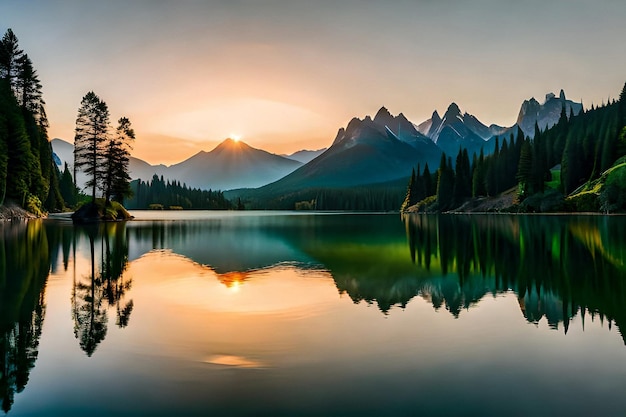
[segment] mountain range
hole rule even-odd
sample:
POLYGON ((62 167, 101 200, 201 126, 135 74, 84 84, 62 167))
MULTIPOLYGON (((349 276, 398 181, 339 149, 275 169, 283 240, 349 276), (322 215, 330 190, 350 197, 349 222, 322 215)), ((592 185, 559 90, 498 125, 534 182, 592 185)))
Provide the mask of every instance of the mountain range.
MULTIPOLYGON (((186 160, 172 166, 158 165, 151 165, 140 159, 131 157, 129 163, 130 178, 150 181, 154 175, 167 179, 180 181, 189 187, 203 189, 224 190, 236 188, 252 188, 259 187, 278 180, 304 164, 301 162, 251 147, 243 142, 226 139, 210 152, 201 151, 186 160)), ((73 145, 60 139, 53 139, 51 143, 57 164, 60 170, 64 169, 63 165, 67 162, 71 170, 73 163, 73 145)), ((79 172, 76 180, 79 187, 82 189, 87 179, 83 173, 79 172)))
MULTIPOLYGON (((287 156, 273 154, 228 138, 209 152, 202 151, 186 160, 172 166, 152 165, 135 157, 130 160, 130 177, 149 181, 154 174, 184 183, 193 188, 227 190, 257 188, 256 195, 279 195, 309 188, 338 188, 390 183, 401 184, 418 164, 428 164, 431 172, 437 170, 442 152, 453 159, 460 149, 467 149, 470 156, 483 150, 486 155, 493 152, 496 137, 505 138, 516 134, 518 125, 527 136, 533 137, 535 122, 543 130, 557 123, 563 109, 578 115, 583 105, 567 99, 562 89, 558 96, 550 92, 542 104, 534 98, 522 102, 515 126, 504 127, 493 124, 487 126, 474 116, 461 110, 457 103, 451 103, 442 118, 435 109, 430 119, 416 125, 407 119, 402 112, 394 117, 386 107, 381 107, 374 117, 354 118, 344 128, 340 128, 330 148, 313 151, 303 150, 287 156)), ((73 163, 73 145, 55 138, 51 143, 61 170, 63 162, 73 163)), ((85 177, 79 174, 77 180, 78 184, 84 183, 85 177)))
POLYGON ((275 194, 303 188, 318 187, 348 187, 388 182, 405 177, 418 162, 427 163, 436 170, 441 156, 441 151, 434 142, 417 131, 404 115, 392 116, 385 107, 381 107, 373 119, 369 115, 363 119, 353 118, 345 128, 340 128, 332 144, 325 152, 285 177, 260 189, 261 193, 275 194))
POLYGON ((301 150, 296 152, 292 154, 286 155, 280 155, 286 158, 301 162, 303 164, 307 163, 318 156, 324 152, 328 148, 323 148, 316 150, 301 150))
POLYGON ((243 142, 226 139, 210 152, 202 151, 181 163, 170 166, 166 171, 169 178, 175 179, 193 188, 206 188, 226 190, 237 188, 256 188, 277 180, 288 174, 302 165, 300 162, 251 147, 243 142))
POLYGON ((554 125, 559 119, 563 107, 568 115, 572 112, 576 115, 582 110, 582 103, 577 103, 567 99, 562 89, 558 97, 552 93, 546 95, 544 103, 540 104, 534 97, 523 102, 517 120, 516 125, 520 126, 525 135, 532 137, 534 136, 534 126, 535 122, 542 131, 554 125))

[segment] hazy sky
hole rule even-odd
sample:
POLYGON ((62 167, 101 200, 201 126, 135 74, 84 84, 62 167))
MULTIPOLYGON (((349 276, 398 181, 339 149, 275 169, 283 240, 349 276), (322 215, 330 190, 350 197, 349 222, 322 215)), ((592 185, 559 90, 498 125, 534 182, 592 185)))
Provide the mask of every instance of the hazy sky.
POLYGON ((188 1, 140 0, 108 1, 0 0, 0 32, 12 28, 40 74, 53 136, 72 141, 76 115, 82 96, 91 89, 108 103, 113 121, 123 115, 131 118, 137 134, 134 155, 153 163, 174 163, 202 150, 209 150, 228 136, 239 135, 250 145, 278 153, 330 146, 338 129, 355 116, 373 115, 383 104, 394 114, 402 112, 415 124, 429 118, 435 108, 442 114, 452 101, 487 124, 514 125, 522 101, 533 96, 543 102, 545 94, 563 88, 570 99, 582 100, 587 107, 617 96, 626 80, 626 0, 475 0, 348 0, 188 1))

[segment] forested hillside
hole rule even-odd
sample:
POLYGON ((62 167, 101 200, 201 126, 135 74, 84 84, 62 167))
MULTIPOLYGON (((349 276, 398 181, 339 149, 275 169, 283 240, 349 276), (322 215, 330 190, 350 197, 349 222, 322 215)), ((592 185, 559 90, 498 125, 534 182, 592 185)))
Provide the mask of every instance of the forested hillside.
POLYGON ((622 159, 626 154, 626 84, 618 99, 575 115, 572 111, 568 114, 564 106, 558 124, 542 132, 536 124, 532 140, 518 127, 517 135, 497 139, 495 152, 487 157, 482 153, 469 156, 466 151, 460 151, 454 160, 449 156, 442 156, 438 170, 432 174, 427 166, 412 172, 402 210, 427 211, 469 210, 473 202, 479 199, 495 196, 516 186, 517 202, 508 210, 524 212, 583 211, 613 212, 626 210, 626 165, 622 159))
POLYGON ((189 187, 185 184, 182 184, 178 181, 172 181, 166 180, 161 176, 154 175, 151 181, 134 180, 130 184, 132 195, 126 202, 126 207, 130 209, 194 209, 225 210, 234 208, 230 201, 226 199, 221 191, 203 190, 189 187))
POLYGON ((52 159, 52 152, 47 133, 48 124, 42 96, 42 86, 32 62, 26 53, 19 48, 18 39, 10 28, 0 40, 0 205, 10 203, 19 205, 36 214, 40 214, 45 210, 54 211, 64 209, 64 201, 60 194, 58 184, 59 174, 52 159))

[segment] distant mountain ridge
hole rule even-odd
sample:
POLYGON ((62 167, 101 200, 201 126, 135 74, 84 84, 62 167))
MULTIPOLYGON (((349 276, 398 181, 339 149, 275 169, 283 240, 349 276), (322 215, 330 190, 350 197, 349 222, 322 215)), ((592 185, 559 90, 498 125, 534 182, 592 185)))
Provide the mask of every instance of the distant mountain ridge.
MULTIPOLYGON (((506 129, 496 125, 488 127, 481 122, 473 115, 467 113, 462 113, 458 105, 454 102, 449 105, 442 119, 435 109, 432 117, 418 126, 439 148, 449 156, 454 156, 462 148, 467 149, 470 154, 475 153, 479 153, 481 148, 488 147, 486 140, 487 140, 505 130, 506 129)), ((485 149, 487 153, 491 149, 485 149)))
POLYGON ((202 151, 181 163, 170 166, 166 171, 169 176, 194 188, 227 190, 237 188, 257 188, 277 180, 290 173, 300 167, 302 163, 252 147, 241 141, 236 141, 232 139, 226 139, 210 152, 202 151))
POLYGON ((381 107, 373 120, 369 115, 362 119, 353 118, 345 128, 340 128, 332 144, 325 152, 285 177, 259 189, 257 194, 267 193, 273 195, 305 188, 319 187, 342 188, 384 183, 406 177, 407 173, 420 161, 429 163, 435 171, 441 155, 441 151, 434 142, 420 133, 404 115, 392 116, 385 107, 381 107))
MULTIPOLYGON (((151 165, 144 161, 134 157, 130 158, 129 168, 131 179, 139 178, 145 181, 151 180, 153 175, 162 176, 166 179, 179 181, 193 188, 224 190, 235 188, 254 188, 262 186, 281 178, 301 166, 300 162, 251 147, 243 142, 226 139, 210 152, 202 151, 184 161, 171 166, 159 165, 151 165)), ((66 161, 71 171, 73 166, 73 144, 59 139, 53 139, 51 142, 59 169, 63 171, 66 161)), ((83 189, 87 178, 82 172, 77 172, 77 182, 78 187, 83 189)))
POLYGON ((317 150, 301 150, 289 155, 280 155, 286 158, 294 160, 305 164, 323 153, 328 148, 322 148, 317 150))
POLYGON ((455 156, 459 149, 467 149, 469 154, 479 153, 482 148, 486 154, 491 153, 495 145, 495 137, 508 140, 511 134, 517 135, 517 126, 520 126, 525 135, 532 138, 535 132, 534 126, 536 122, 540 129, 544 130, 553 126, 557 123, 564 107, 568 117, 571 110, 575 116, 582 111, 582 104, 566 99, 563 89, 558 96, 552 93, 547 94, 545 102, 541 104, 534 98, 524 101, 521 105, 516 124, 510 127, 505 127, 494 124, 487 126, 474 116, 466 112, 462 113, 458 105, 452 102, 442 118, 436 109, 430 118, 416 126, 417 131, 431 139, 449 156, 455 156))
MULTIPOLYGON (((176 180, 195 188, 228 190, 246 188, 259 188, 261 193, 266 192, 271 194, 288 193, 311 187, 327 187, 338 188, 390 183, 409 176, 412 169, 419 164, 423 168, 427 162, 431 172, 437 171, 442 152, 453 159, 460 149, 467 149, 470 156, 483 150, 486 155, 493 152, 496 137, 508 139, 511 134, 516 135, 518 124, 526 136, 533 136, 535 122, 542 130, 558 123, 562 108, 577 115, 582 109, 582 104, 567 100, 562 89, 558 97, 550 92, 542 105, 532 98, 523 102, 515 125, 510 127, 484 124, 476 117, 464 111, 455 103, 451 103, 442 118, 435 109, 430 119, 415 125, 402 112, 395 116, 383 105, 373 117, 354 118, 344 127, 340 128, 330 147, 314 151, 303 150, 287 156, 279 156, 230 139, 226 140, 209 152, 202 151, 184 161, 168 167, 163 165, 154 166, 136 158, 131 158, 130 169, 132 178, 150 179, 155 174, 171 180, 176 180)), ((61 160, 73 162, 72 145, 66 142, 62 147, 53 140, 53 148, 61 160)))
MULTIPOLYGON (((148 181, 155 174, 159 176, 163 175, 168 178, 166 174, 167 167, 164 165, 151 165, 140 159, 131 156, 129 162, 129 170, 132 179, 141 178, 148 181)), ((59 138, 51 139, 53 153, 53 157, 60 171, 64 171, 64 165, 66 162, 73 176, 73 169, 74 157, 73 153, 74 145, 59 138)), ((79 188, 83 189, 87 179, 86 175, 79 171, 77 174, 76 183, 79 188)))
POLYGON ((564 107, 568 117, 572 110, 574 115, 578 115, 582 110, 582 103, 577 103, 567 99, 562 89, 558 97, 552 93, 547 94, 544 103, 540 104, 534 97, 523 102, 519 112, 516 125, 520 126, 525 135, 532 137, 534 136, 534 127, 536 122, 541 131, 554 126, 558 121, 562 110, 564 107))

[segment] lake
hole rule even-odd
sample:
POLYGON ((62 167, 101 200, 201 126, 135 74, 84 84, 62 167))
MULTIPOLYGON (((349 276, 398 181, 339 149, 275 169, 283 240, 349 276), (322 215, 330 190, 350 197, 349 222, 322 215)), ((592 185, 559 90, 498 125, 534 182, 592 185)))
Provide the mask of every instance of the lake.
POLYGON ((259 212, 134 212, 136 221, 79 227, 58 219, 0 224, 0 401, 8 416, 179 416, 230 415, 289 416, 431 416, 626 415, 626 342, 626 216, 423 215, 259 212))

